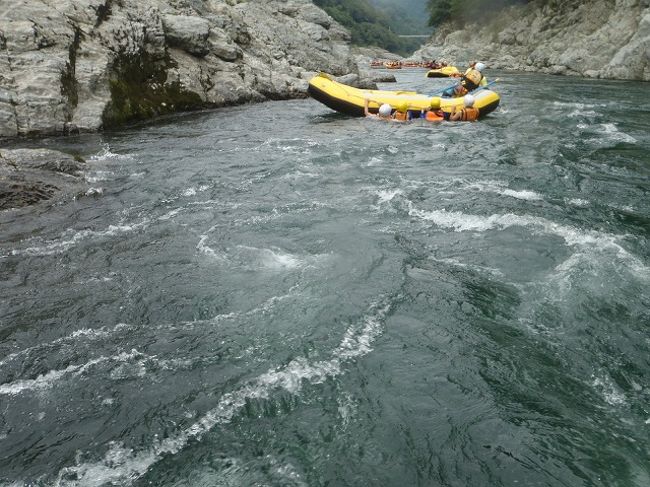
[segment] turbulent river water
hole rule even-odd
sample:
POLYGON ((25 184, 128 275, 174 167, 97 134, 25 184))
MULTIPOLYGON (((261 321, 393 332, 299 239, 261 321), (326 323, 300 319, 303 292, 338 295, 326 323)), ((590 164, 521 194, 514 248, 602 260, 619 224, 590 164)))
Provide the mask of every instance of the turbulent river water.
MULTIPOLYGON (((387 123, 341 116, 312 100, 279 102, 181 115, 117 132, 34 142, 41 146, 79 152, 88 159, 88 195, 0 214, 0 485, 311 486, 649 486, 650 480, 650 103, 647 84, 501 73, 502 107, 483 121, 471 124, 387 123)), ((419 71, 399 73, 399 86, 428 92, 446 84, 419 71)))

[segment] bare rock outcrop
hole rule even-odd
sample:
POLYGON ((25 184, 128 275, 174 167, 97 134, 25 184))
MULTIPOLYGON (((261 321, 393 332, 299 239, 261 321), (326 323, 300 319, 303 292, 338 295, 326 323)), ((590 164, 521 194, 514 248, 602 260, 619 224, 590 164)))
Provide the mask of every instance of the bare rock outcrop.
POLYGON ((474 59, 487 61, 491 67, 558 74, 578 75, 586 77, 650 81, 650 0, 564 0, 516 6, 501 12, 498 17, 481 25, 469 25, 461 30, 454 30, 448 26, 440 28, 431 41, 412 56, 423 59, 444 59, 462 64, 474 59))
POLYGON ((58 151, 46 149, 0 149, 0 210, 15 208, 31 205, 51 198, 62 190, 68 190, 76 186, 80 181, 80 176, 85 165, 83 160, 58 151))
POLYGON ((322 70, 336 75, 359 74, 349 47, 350 34, 309 0, 203 0, 13 0, 10 7, 0 11, 0 137, 90 131, 164 113, 207 106, 217 106, 269 99, 280 99, 304 95, 307 84, 301 73, 322 70))

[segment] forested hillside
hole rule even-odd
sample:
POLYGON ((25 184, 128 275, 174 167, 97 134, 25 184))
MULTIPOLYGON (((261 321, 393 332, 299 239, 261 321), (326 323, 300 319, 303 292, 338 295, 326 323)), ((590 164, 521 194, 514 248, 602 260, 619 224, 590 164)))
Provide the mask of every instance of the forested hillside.
POLYGON ((322 8, 336 20, 350 30, 353 44, 363 46, 377 46, 393 52, 405 55, 409 54, 419 47, 420 43, 411 39, 403 39, 398 36, 400 31, 396 30, 391 17, 378 9, 367 0, 314 0, 315 4, 322 8))
POLYGON ((428 24, 428 0, 370 0, 368 1, 388 17, 393 31, 399 34, 426 34, 431 33, 431 28, 428 24))
POLYGON ((511 5, 528 3, 536 0, 427 0, 430 14, 429 24, 433 26, 437 26, 445 22, 452 22, 458 24, 463 24, 467 22, 480 20, 482 18, 488 18, 503 8, 511 5))

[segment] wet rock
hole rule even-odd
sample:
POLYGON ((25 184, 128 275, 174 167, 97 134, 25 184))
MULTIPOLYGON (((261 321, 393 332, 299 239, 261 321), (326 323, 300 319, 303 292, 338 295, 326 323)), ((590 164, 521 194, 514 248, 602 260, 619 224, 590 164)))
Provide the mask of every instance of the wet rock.
POLYGON ((83 160, 58 151, 45 149, 0 149, 0 210, 15 208, 31 205, 51 198, 59 192, 72 189, 79 184, 81 173, 84 167, 83 160))

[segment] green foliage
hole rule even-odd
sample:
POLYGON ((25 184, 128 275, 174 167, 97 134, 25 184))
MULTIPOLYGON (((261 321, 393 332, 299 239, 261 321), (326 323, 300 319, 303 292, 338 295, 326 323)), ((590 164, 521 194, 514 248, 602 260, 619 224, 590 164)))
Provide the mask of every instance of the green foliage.
POLYGON ((451 22, 462 25, 468 22, 479 21, 497 14, 503 8, 511 5, 527 3, 532 0, 428 0, 428 6, 430 14, 429 24, 432 26, 437 26, 445 22, 451 22))
POLYGON ((116 58, 113 68, 113 75, 109 81, 111 94, 111 101, 107 106, 103 115, 104 127, 108 128, 120 125, 129 121, 150 119, 155 116, 179 110, 186 110, 201 107, 203 103, 199 95, 193 92, 185 90, 178 82, 167 83, 167 69, 171 62, 168 58, 163 62, 152 59, 146 54, 138 55, 121 54, 116 58))
POLYGON ((396 33, 390 17, 373 6, 366 0, 314 0, 315 4, 322 8, 338 22, 350 30, 353 44, 364 46, 375 46, 383 48, 389 51, 407 55, 417 48, 419 44, 411 39, 402 39, 396 33))
POLYGON ((399 34, 412 35, 431 34, 431 29, 428 25, 427 0, 369 0, 369 3, 373 5, 387 17, 393 31, 399 34))

